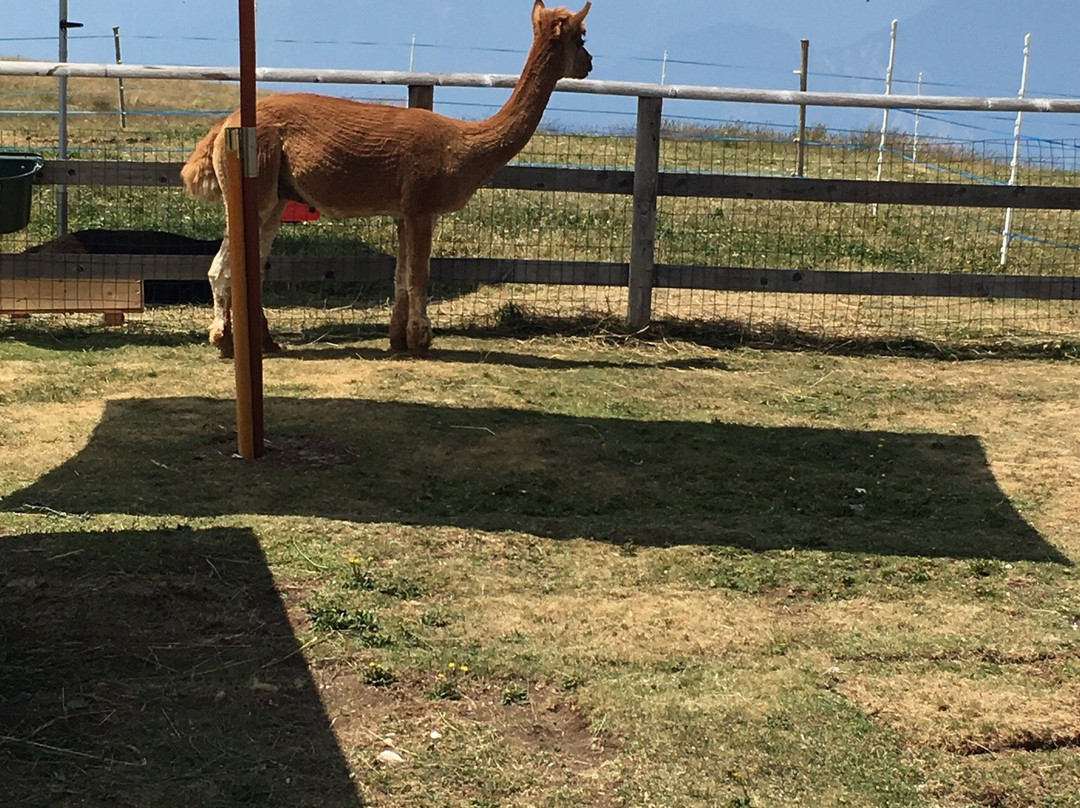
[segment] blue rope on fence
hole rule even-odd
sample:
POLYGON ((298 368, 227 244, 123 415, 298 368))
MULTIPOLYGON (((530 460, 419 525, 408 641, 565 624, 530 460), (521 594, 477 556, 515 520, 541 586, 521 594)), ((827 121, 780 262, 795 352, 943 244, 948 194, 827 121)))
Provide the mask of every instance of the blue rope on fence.
POLYGON ((1047 239, 1043 239, 1014 232, 1006 235, 1010 241, 1015 240, 1026 242, 1042 246, 1065 250, 1073 252, 1080 252, 1080 245, 1074 245, 1051 241, 1047 239))

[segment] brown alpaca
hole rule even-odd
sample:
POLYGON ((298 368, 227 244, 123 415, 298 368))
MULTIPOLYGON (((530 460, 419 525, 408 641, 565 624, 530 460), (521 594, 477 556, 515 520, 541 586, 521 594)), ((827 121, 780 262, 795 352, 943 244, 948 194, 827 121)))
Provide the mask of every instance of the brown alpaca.
MULTIPOLYGON (((474 193, 525 146, 536 129, 557 82, 563 78, 585 78, 593 63, 584 45, 585 21, 591 2, 575 14, 564 8, 547 9, 541 0, 536 0, 532 13, 534 40, 522 74, 508 101, 491 119, 474 122, 458 121, 426 110, 364 103, 311 94, 276 95, 260 101, 257 108, 258 180, 261 264, 265 263, 288 200, 300 201, 339 217, 386 215, 396 217, 399 241, 395 279, 395 302, 390 323, 390 346, 420 356, 426 353, 433 337, 426 310, 433 228, 438 215, 462 209, 474 193)), ((225 180, 225 128, 240 126, 236 112, 202 138, 180 173, 190 194, 213 201, 221 198, 225 180)), ((214 318, 209 341, 231 356, 229 243, 227 234, 208 272, 214 295, 214 318)), ((264 326, 264 351, 279 351, 264 326)), ((226 207, 226 217, 241 214, 226 207)))

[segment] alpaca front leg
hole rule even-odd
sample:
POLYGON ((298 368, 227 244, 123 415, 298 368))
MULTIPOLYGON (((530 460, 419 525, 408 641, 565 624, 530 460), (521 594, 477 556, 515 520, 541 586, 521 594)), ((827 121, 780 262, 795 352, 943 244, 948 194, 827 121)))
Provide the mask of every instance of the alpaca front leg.
POLYGON ((232 357, 233 347, 231 325, 231 273, 229 261, 229 242, 226 236, 212 262, 208 275, 213 297, 214 317, 209 332, 209 343, 220 350, 222 357, 232 357))
POLYGON ((408 349, 407 332, 407 326, 409 315, 408 278, 408 243, 405 236, 405 225, 404 220, 399 218, 397 222, 398 246, 394 285, 395 295, 394 304, 390 319, 389 336, 390 345, 393 350, 404 351, 408 349))
POLYGON ((408 282, 408 294, 407 348, 412 355, 419 357, 427 354, 432 340, 432 331, 429 319, 426 315, 427 291, 430 273, 430 258, 435 217, 419 216, 406 219, 405 233, 408 246, 407 266, 408 282))

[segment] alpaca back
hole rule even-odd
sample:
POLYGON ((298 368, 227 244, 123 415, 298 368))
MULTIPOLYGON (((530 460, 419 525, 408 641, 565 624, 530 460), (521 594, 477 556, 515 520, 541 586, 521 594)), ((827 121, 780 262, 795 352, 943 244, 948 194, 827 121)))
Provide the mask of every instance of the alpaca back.
POLYGON ((197 145, 181 170, 181 177, 188 192, 193 196, 210 201, 217 201, 222 197, 222 191, 213 165, 213 155, 216 141, 226 122, 222 121, 213 127, 197 145))
POLYGON ((281 154, 281 172, 277 187, 287 186, 304 201, 330 214, 344 217, 378 215, 436 214, 460 208, 480 183, 463 172, 463 124, 430 111, 359 102, 336 97, 302 93, 269 96, 258 103, 260 171, 265 164, 273 176, 275 153, 281 154))

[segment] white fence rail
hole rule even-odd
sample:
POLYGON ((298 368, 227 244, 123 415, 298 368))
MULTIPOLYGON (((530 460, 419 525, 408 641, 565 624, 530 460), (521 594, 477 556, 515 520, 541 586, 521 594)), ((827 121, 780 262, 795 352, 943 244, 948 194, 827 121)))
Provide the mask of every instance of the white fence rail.
MULTIPOLYGON (((814 92, 585 80, 562 80, 556 89, 563 92, 650 98, 858 108, 1057 113, 1080 113, 1080 99, 1046 98, 982 97, 814 92)), ((512 88, 519 77, 513 75, 387 71, 323 70, 263 67, 255 71, 259 82, 323 84, 349 84, 483 88, 512 88)), ((0 76, 21 76, 232 81, 239 81, 239 67, 215 67, 77 63, 0 60, 0 76)))

